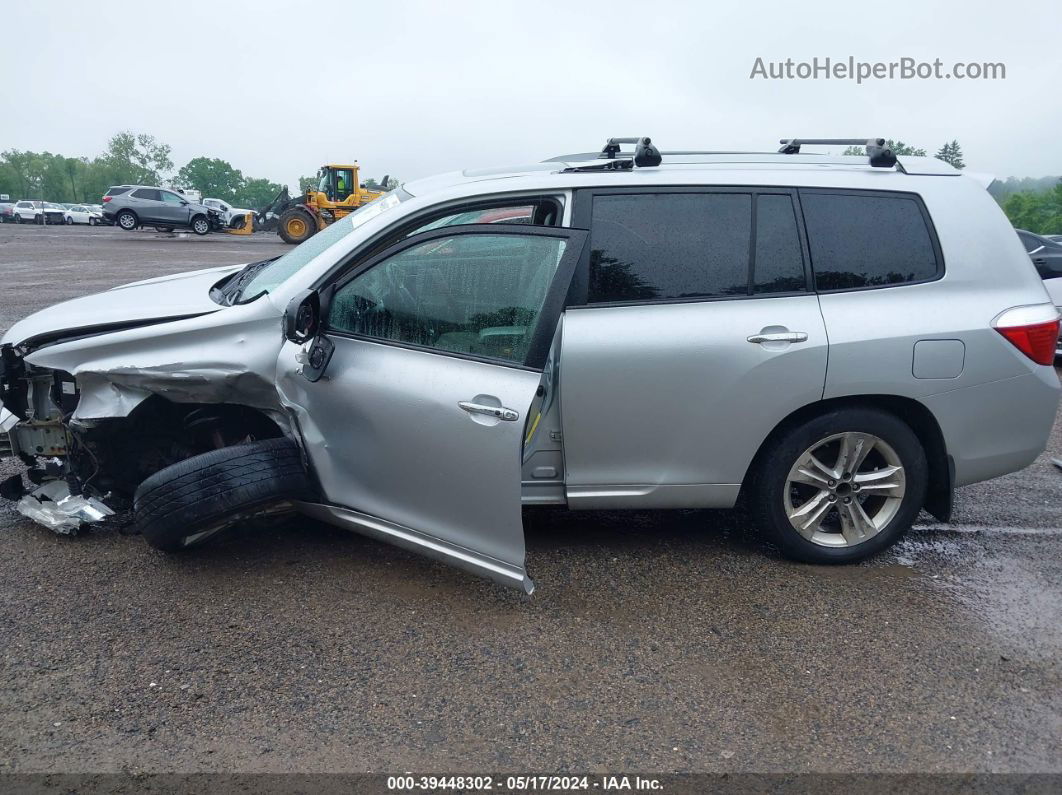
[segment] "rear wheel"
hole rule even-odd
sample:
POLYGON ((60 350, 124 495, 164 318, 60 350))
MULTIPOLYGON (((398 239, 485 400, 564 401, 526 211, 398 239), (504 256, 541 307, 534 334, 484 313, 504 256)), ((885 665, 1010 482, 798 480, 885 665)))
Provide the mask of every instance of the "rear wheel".
POLYGON ((200 215, 195 217, 192 221, 191 228, 194 233, 201 236, 207 235, 210 231, 210 224, 208 219, 204 216, 200 215))
POLYGON ((298 446, 288 438, 276 438, 211 451, 174 464, 150 476, 137 488, 134 498, 134 522, 151 546, 164 551, 178 551, 200 544, 247 518, 290 510, 290 500, 310 499, 312 491, 298 446))
POLYGON ((130 210, 121 210, 116 217, 116 222, 119 227, 127 231, 133 231, 138 225, 138 220, 135 214, 130 210))
POLYGON ((287 243, 297 245, 308 239, 317 231, 316 221, 308 211, 300 207, 287 209, 280 217, 278 232, 281 238, 287 243))
POLYGON ((909 529, 924 502, 929 471, 923 448, 911 428, 895 416, 878 410, 848 408, 834 411, 806 422, 781 436, 763 453, 753 488, 755 517, 760 528, 788 557, 810 563, 840 563, 860 561, 894 544, 909 529))

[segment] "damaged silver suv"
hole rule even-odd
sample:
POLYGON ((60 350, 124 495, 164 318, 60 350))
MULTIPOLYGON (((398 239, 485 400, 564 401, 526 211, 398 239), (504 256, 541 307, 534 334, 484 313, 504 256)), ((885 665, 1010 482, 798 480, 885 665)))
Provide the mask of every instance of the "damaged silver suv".
POLYGON ((1052 363, 1060 318, 1008 221, 980 182, 935 159, 897 157, 872 139, 865 158, 804 153, 797 139, 771 154, 660 153, 648 139, 612 139, 604 150, 507 170, 467 171, 404 185, 274 260, 138 282, 42 311, 16 324, 3 338, 0 380, 11 454, 21 456, 40 489, 27 495, 21 476, 3 489, 44 522, 65 511, 79 521, 128 499, 146 541, 165 551, 192 547, 248 516, 293 510, 401 545, 529 591, 520 506, 564 504, 572 509, 730 508, 742 497, 761 530, 789 557, 819 563, 858 561, 897 541, 923 507, 946 522, 956 487, 1021 469, 1044 449, 1060 398, 1052 363))

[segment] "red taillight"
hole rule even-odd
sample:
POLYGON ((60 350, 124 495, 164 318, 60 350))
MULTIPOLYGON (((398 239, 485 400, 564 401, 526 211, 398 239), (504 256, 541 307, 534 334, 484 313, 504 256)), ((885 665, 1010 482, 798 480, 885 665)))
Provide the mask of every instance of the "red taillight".
POLYGON ((995 329, 1022 352, 1037 364, 1046 365, 1053 364, 1056 346, 1060 331, 1060 319, 1033 324, 1001 327, 995 329))
POLYGON ((111 201, 112 197, 108 195, 104 195, 102 199, 103 202, 106 203, 110 201, 111 201))

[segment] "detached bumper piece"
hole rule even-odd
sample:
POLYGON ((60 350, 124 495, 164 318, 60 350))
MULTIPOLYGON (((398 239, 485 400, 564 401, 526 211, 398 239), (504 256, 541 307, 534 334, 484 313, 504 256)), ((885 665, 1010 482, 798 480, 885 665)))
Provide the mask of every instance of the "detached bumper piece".
POLYGON ((71 494, 70 487, 65 481, 55 480, 45 483, 20 499, 16 505, 16 511, 61 535, 77 535, 83 524, 101 522, 115 512, 97 498, 71 494))

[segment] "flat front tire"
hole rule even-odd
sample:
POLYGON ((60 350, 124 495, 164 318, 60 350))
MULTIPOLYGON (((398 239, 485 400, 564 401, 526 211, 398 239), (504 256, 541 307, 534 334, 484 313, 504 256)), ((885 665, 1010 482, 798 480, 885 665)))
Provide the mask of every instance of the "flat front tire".
POLYGON ((751 491, 755 520, 761 531, 789 558, 811 563, 843 563, 861 561, 896 543, 910 527, 924 503, 928 477, 928 465, 922 444, 909 426, 894 415, 872 408, 842 408, 809 420, 780 434, 760 455, 751 491))
POLYGON ((312 491, 299 448, 289 438, 276 438, 214 450, 171 465, 146 479, 137 489, 134 496, 134 520, 137 528, 151 546, 170 553, 201 544, 241 521, 280 509, 289 501, 309 498, 312 491))

